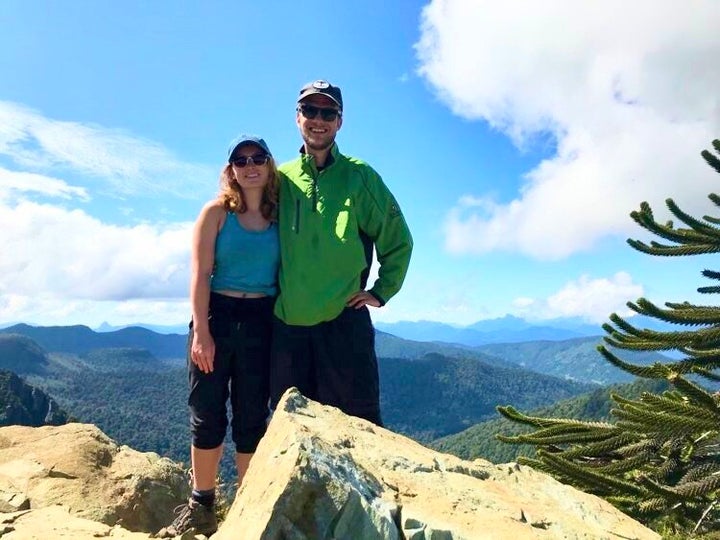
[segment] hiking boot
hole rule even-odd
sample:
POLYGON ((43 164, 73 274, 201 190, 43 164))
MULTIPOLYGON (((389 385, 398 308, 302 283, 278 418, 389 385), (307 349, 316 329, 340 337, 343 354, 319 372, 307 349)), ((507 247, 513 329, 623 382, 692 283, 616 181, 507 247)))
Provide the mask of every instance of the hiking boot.
POLYGON ((155 536, 158 538, 166 538, 179 536, 193 528, 196 534, 202 534, 208 537, 215 533, 218 527, 217 520, 214 507, 207 507, 190 498, 187 504, 179 506, 174 510, 177 516, 170 526, 164 528, 155 536))

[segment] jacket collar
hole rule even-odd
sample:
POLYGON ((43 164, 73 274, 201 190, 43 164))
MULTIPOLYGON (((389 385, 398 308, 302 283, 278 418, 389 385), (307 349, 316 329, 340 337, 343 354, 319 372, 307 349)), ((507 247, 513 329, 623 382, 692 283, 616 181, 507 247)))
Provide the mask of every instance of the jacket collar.
MULTIPOLYGON (((339 149, 337 144, 338 143, 334 142, 330 149, 326 163, 323 169, 326 169, 336 162, 340 155, 339 149)), ((312 164, 316 168, 317 168, 315 164, 314 159, 311 155, 306 153, 303 145, 300 149, 301 159, 304 164, 312 164)))

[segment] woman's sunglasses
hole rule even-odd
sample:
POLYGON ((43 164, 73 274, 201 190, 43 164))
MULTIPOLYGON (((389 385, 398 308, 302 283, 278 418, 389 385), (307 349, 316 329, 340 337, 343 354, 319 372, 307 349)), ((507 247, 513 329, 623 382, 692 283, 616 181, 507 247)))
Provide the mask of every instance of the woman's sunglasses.
POLYGON ((258 166, 268 163, 270 156, 266 154, 257 154, 250 156, 240 156, 236 158, 231 161, 232 165, 239 168, 243 168, 252 163, 253 165, 258 166))
POLYGON ((305 119, 315 119, 319 114, 323 121, 328 121, 326 122, 334 121, 339 116, 341 116, 341 112, 337 109, 333 108, 325 108, 307 104, 300 104, 298 109, 305 119))

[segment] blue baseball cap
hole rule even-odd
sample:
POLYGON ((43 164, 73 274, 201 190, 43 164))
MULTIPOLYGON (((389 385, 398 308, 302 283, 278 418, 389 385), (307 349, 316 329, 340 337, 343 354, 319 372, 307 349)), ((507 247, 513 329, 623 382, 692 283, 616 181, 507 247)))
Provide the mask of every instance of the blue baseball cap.
POLYGON ((230 144, 228 150, 228 162, 232 161, 232 157, 236 150, 244 145, 251 144, 259 147, 266 153, 271 156, 272 155, 267 144, 264 139, 256 135, 248 134, 239 134, 230 144))

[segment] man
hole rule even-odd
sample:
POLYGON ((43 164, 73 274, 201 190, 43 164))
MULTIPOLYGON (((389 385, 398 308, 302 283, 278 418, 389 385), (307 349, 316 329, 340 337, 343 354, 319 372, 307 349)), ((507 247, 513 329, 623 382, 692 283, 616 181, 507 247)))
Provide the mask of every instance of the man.
POLYGON ((377 173, 366 163, 340 153, 334 138, 343 123, 343 101, 340 88, 321 79, 302 87, 297 103, 296 120, 303 142, 299 158, 280 166, 281 175, 279 216, 281 251, 279 278, 280 293, 276 302, 271 370, 271 406, 273 410, 285 389, 295 386, 306 396, 382 426, 379 403, 379 384, 374 331, 367 306, 380 307, 399 291, 407 272, 413 244, 407 225, 396 201, 377 173), (379 264, 378 278, 370 290, 365 290, 374 246, 379 264))

